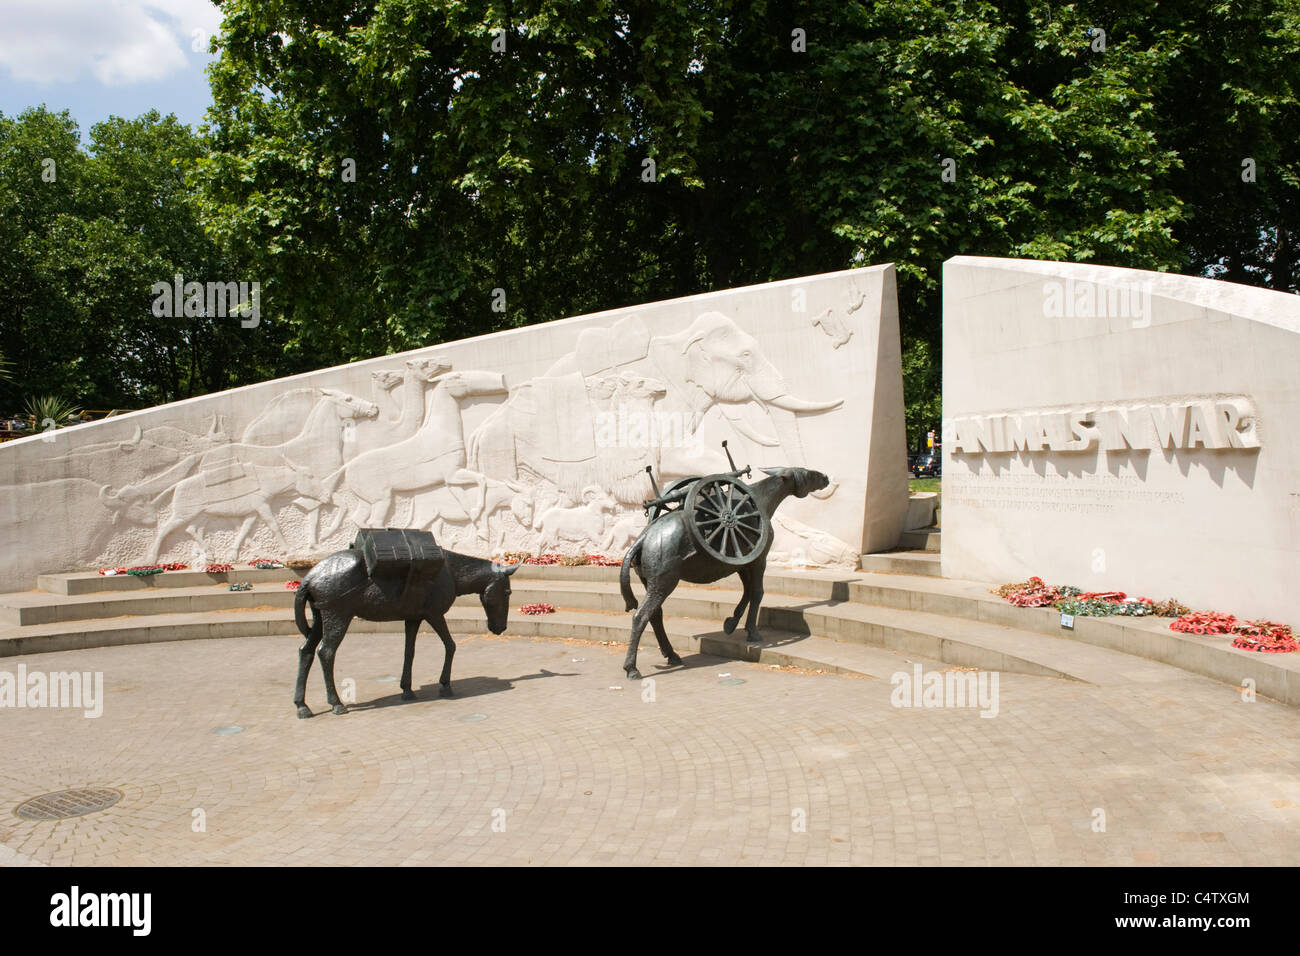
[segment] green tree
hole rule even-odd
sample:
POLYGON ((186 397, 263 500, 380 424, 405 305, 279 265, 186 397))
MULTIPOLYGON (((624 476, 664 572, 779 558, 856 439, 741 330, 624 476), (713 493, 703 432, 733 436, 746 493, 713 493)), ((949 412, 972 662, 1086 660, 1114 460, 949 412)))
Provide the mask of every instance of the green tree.
POLYGON ((133 121, 114 117, 92 127, 89 148, 82 152, 76 127, 69 115, 40 109, 28 110, 15 119, 0 118, 0 277, 15 293, 0 316, 0 334, 16 369, 3 393, 11 408, 20 404, 22 395, 51 394, 91 407, 130 407, 169 401, 278 374, 283 343, 273 323, 244 330, 237 319, 154 316, 152 286, 181 274, 189 281, 235 281, 242 276, 201 228, 196 193, 185 178, 206 149, 201 138, 173 117, 150 112, 133 121))

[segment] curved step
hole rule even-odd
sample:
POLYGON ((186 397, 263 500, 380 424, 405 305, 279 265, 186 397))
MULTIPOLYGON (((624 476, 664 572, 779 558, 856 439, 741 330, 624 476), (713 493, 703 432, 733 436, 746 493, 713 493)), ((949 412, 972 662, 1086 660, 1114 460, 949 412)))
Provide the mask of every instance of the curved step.
MULTIPOLYGON (((24 627, 21 634, 0 634, 0 657, 129 644, 298 634, 292 615, 281 609, 262 607, 241 611, 217 611, 182 614, 161 614, 82 622, 74 630, 61 623, 24 627)), ((719 657, 870 677, 887 677, 919 662, 935 670, 943 663, 884 649, 850 644, 772 629, 761 644, 747 643, 742 634, 725 635, 713 621, 666 617, 665 629, 679 654, 700 653, 719 657)), ((593 611, 564 610, 537 616, 522 615, 515 610, 507 635, 626 644, 630 631, 629 615, 593 611)), ((486 629, 481 608, 473 601, 455 606, 445 615, 452 634, 482 634, 486 629)), ((652 632, 647 632, 640 645, 639 662, 644 674, 662 659, 652 632)), ((354 620, 348 633, 385 633, 399 631, 398 622, 373 622, 354 620)), ((437 641, 426 627, 421 632, 422 641, 437 641)))
MULTIPOLYGON (((1088 652, 1089 648, 1147 658, 1237 686, 1250 679, 1259 694, 1300 706, 1300 654, 1267 655, 1238 650, 1222 637, 1187 635, 1169 631, 1167 618, 1076 618, 1073 631, 1061 628, 1059 614, 1051 609, 1016 608, 988 592, 986 584, 888 572, 796 571, 772 569, 765 578, 765 595, 760 627, 852 645, 885 648, 959 665, 1101 682, 1110 668, 1130 666, 1088 652)), ((76 574, 42 576, 42 581, 63 594, 32 592, 0 596, 0 616, 12 626, 0 626, 0 656, 116 643, 268 633, 292 633, 292 592, 283 589, 283 581, 297 576, 292 570, 235 570, 229 577, 257 582, 252 592, 230 592, 201 572, 170 572, 143 579, 76 574)), ((514 605, 546 600, 560 608, 614 615, 618 626, 605 625, 602 639, 626 641, 630 622, 618 590, 618 567, 526 566, 514 575, 514 605)), ((712 586, 681 586, 665 607, 667 616, 697 619, 713 633, 739 600, 734 577, 712 586)), ((511 617, 511 630, 522 634, 521 615, 511 617)), ((474 598, 466 599, 478 621, 482 618, 474 598)), ((460 630, 482 630, 482 624, 467 621, 460 630)))

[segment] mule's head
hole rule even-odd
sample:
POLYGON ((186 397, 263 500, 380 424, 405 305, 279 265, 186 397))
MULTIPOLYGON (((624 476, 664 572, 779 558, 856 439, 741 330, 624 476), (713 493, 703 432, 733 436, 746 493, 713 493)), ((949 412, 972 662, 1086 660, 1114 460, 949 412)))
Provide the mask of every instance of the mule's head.
POLYGON ((823 489, 829 486, 830 482, 828 476, 821 472, 801 467, 781 467, 779 468, 762 468, 763 472, 771 476, 780 478, 789 494, 799 498, 805 497, 809 494, 823 489))
POLYGON ((498 635, 505 631, 508 623, 509 602, 511 591, 510 576, 521 566, 522 562, 504 569, 493 571, 487 585, 479 596, 487 617, 489 630, 498 635))

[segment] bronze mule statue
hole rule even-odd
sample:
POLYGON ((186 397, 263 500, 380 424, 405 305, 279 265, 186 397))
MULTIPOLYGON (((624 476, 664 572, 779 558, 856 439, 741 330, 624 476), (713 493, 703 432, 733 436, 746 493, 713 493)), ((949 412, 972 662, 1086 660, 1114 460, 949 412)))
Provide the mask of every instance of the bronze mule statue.
POLYGON ((354 617, 372 621, 405 621, 405 655, 400 687, 404 701, 417 699, 411 684, 416 634, 422 621, 427 621, 444 643, 445 657, 440 680, 441 696, 453 696, 450 677, 455 647, 444 616, 459 595, 478 593, 492 634, 501 634, 507 628, 511 576, 520 564, 504 568, 491 561, 447 551, 441 570, 421 587, 408 587, 405 575, 370 575, 361 551, 352 548, 329 555, 313 567, 303 579, 295 598, 295 620, 305 639, 299 653, 299 666, 294 699, 300 719, 313 716, 305 701, 306 681, 317 646, 329 703, 336 715, 348 712, 335 690, 334 657, 354 617), (311 605, 314 619, 309 626, 305 609, 311 605))
POLYGON ((629 679, 642 679, 635 663, 640 639, 647 624, 652 626, 661 651, 670 665, 682 662, 672 647, 663 626, 662 605, 680 581, 710 583, 737 572, 745 590, 733 616, 724 621, 724 632, 731 634, 748 605, 747 641, 758 642, 757 616, 763 595, 763 576, 771 544, 770 521, 778 506, 791 495, 801 498, 829 486, 829 478, 821 472, 799 467, 761 468, 768 477, 749 486, 735 480, 749 468, 706 478, 682 479, 645 505, 656 513, 623 559, 620 580, 627 611, 636 610, 624 668, 629 679), (630 573, 634 568, 647 591, 640 608, 630 586, 630 573), (678 501, 685 502, 679 509, 662 511, 678 501))

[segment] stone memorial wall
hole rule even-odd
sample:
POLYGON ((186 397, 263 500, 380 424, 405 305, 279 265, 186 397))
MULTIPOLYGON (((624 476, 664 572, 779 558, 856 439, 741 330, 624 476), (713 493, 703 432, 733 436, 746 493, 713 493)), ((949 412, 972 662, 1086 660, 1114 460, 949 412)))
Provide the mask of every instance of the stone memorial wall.
POLYGON ((358 526, 430 528, 447 547, 482 556, 511 552, 621 555, 646 523, 640 502, 652 495, 647 463, 662 485, 677 477, 726 471, 725 438, 739 466, 807 465, 830 474, 832 486, 805 500, 791 501, 775 521, 772 561, 788 565, 855 567, 860 551, 891 548, 899 538, 907 496, 899 337, 893 266, 878 266, 679 299, 532 326, 250 386, 38 435, 0 445, 0 588, 30 588, 38 573, 157 562, 207 563, 318 556, 349 545, 358 526))
POLYGON ((1105 267, 1035 261, 957 257, 944 264, 943 575, 1002 583, 1037 575, 1049 581, 1158 599, 1173 596, 1192 606, 1289 621, 1299 618, 1300 528, 1300 297, 1212 280, 1105 267))

